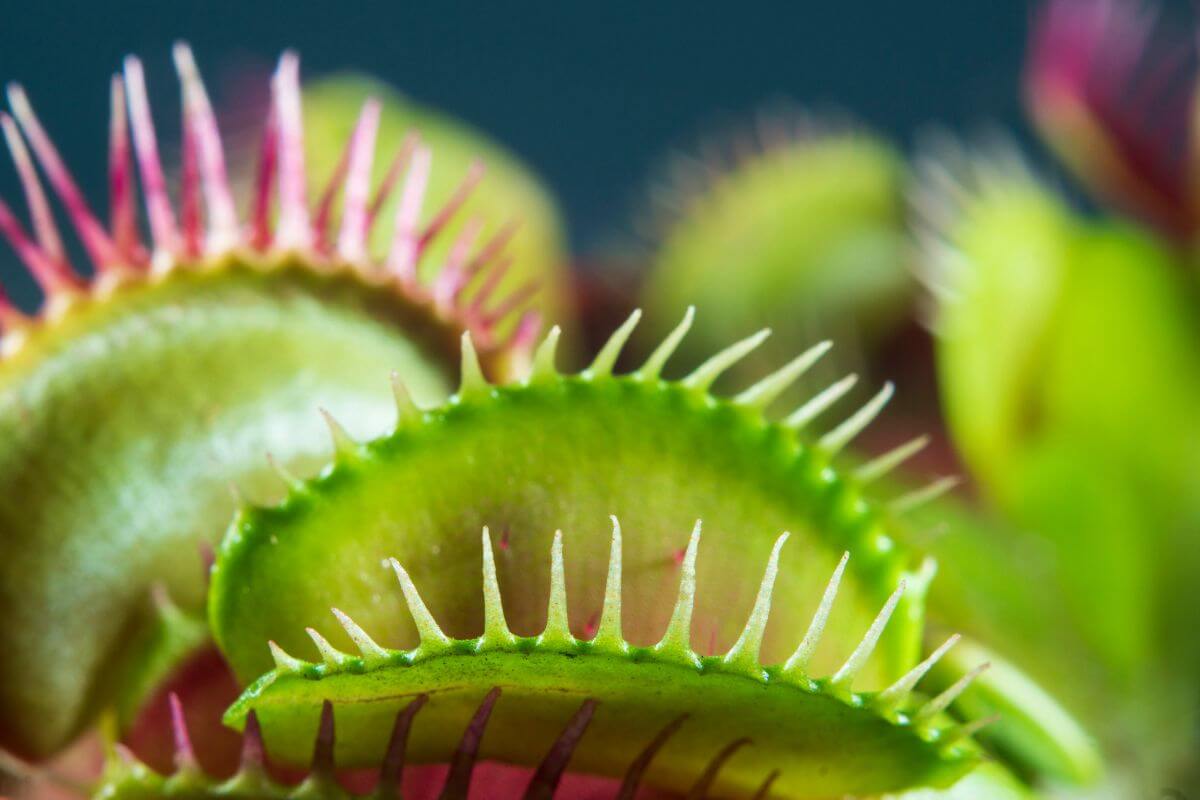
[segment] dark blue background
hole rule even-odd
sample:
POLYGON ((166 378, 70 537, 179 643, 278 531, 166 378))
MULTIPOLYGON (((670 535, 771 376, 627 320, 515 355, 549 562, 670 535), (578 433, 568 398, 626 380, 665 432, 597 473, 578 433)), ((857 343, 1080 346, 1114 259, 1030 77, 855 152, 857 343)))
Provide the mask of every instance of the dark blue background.
MULTIPOLYGON (((705 131, 727 127, 774 98, 790 98, 810 107, 843 109, 907 146, 922 127, 937 122, 965 132, 987 123, 1020 127, 1019 71, 1030 8, 1018 0, 943 0, 938 2, 726 3, 652 2, 364 3, 343 0, 337 3, 31 2, 9 5, 0 28, 0 77, 24 82, 39 113, 97 206, 103 203, 108 78, 126 52, 138 53, 146 61, 163 137, 171 135, 178 104, 168 45, 179 36, 190 41, 219 105, 245 66, 265 73, 284 46, 299 49, 307 75, 352 68, 376 73, 414 96, 484 128, 534 165, 560 198, 577 249, 591 249, 630 229, 629 221, 655 167, 673 147, 686 147, 705 131)), ((11 168, 0 168, 0 192, 21 206, 11 168)), ((16 278, 18 296, 29 292, 25 281, 16 278)))

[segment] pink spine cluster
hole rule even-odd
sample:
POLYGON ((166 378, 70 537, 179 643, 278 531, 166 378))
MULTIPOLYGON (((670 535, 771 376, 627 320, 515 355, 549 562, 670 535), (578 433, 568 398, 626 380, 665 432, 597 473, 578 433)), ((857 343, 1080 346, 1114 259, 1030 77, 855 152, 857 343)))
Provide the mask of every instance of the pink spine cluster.
MULTIPOLYGON (((538 286, 529 284, 497 300, 498 288, 512 261, 504 253, 516 226, 504 225, 480 245, 481 219, 467 220, 429 284, 419 278, 420 264, 431 243, 457 218, 484 175, 483 164, 476 162, 446 203, 421 223, 433 156, 415 133, 405 139, 373 193, 372 178, 381 110, 378 101, 367 99, 335 171, 311 208, 309 199, 298 56, 285 51, 271 80, 271 104, 267 111, 258 165, 244 219, 239 217, 217 120, 189 47, 181 42, 172 51, 182 87, 183 127, 177 201, 173 201, 162 159, 140 60, 130 55, 111 83, 111 114, 108 168, 110 209, 107 226, 92 210, 19 85, 7 88, 12 115, 0 111, 0 123, 25 196, 31 224, 29 230, 0 198, 0 231, 48 298, 81 291, 89 284, 69 260, 38 171, 39 165, 98 277, 158 270, 240 249, 258 252, 297 252, 313 260, 344 262, 363 272, 383 273, 412 301, 428 305, 440 317, 457 322, 484 343, 491 341, 498 324, 528 303, 538 286), (399 190, 387 255, 376 262, 369 253, 369 243, 386 201, 399 190), (149 242, 144 242, 138 215, 135 162, 149 242), (342 209, 336 233, 334 215, 339 195, 342 209)), ((506 346, 529 347, 541 326, 536 312, 526 311, 506 346)), ((0 325, 11 327, 27 320, 0 288, 0 325)))

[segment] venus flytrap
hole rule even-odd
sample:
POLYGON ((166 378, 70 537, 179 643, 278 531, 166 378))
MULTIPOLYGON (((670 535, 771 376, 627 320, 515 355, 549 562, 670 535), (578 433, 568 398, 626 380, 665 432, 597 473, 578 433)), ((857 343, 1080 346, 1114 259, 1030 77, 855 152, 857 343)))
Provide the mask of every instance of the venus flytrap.
MULTIPOLYGON (((902 322, 914 285, 906 261, 904 237, 903 166, 898 154, 883 140, 856 126, 792 111, 764 112, 756 124, 726 147, 702 147, 697 154, 677 154, 651 193, 654 243, 639 299, 652 312, 650 334, 663 335, 665 323, 693 302, 705 311, 704 319, 684 352, 689 356, 712 349, 756 326, 767 325, 777 332, 777 341, 736 370, 741 379, 788 355, 787 347, 818 335, 833 336, 841 345, 838 367, 854 365, 902 322)), ((806 382, 788 397, 797 397, 814 384, 806 382)))
MULTIPOLYGON (((974 765, 978 753, 965 741, 964 729, 941 714, 953 697, 923 698, 912 690, 947 647, 878 694, 855 692, 855 678, 875 648, 905 589, 902 581, 858 643, 832 677, 820 677, 795 664, 765 667, 758 658, 786 533, 776 540, 751 613, 736 643, 723 655, 701 656, 691 648, 689 623, 698 592, 694 568, 703 537, 697 524, 685 555, 674 613, 659 643, 647 649, 613 637, 581 641, 568 627, 561 533, 552 540, 548 619, 544 631, 533 637, 514 636, 504 623, 502 596, 485 544, 483 564, 486 632, 478 638, 454 639, 445 635, 401 566, 393 565, 421 637, 417 647, 379 655, 372 644, 364 656, 335 650, 313 633, 321 659, 308 663, 280 653, 274 670, 252 685, 226 716, 231 725, 242 726, 253 712, 271 752, 283 760, 304 760, 326 701, 339 721, 338 759, 346 765, 373 765, 385 760, 381 747, 395 718, 415 697, 429 696, 409 749, 415 760, 446 761, 470 709, 494 686, 504 687, 488 729, 510 733, 485 739, 481 757, 535 765, 564 721, 586 699, 598 709, 571 760, 577 770, 620 777, 654 732, 685 712, 686 718, 642 778, 650 785, 683 793, 714 755, 734 742, 743 742, 717 775, 713 790, 721 795, 749 796, 772 775, 772 791, 787 797, 866 795, 917 785, 948 785, 974 765)), ((608 620, 632 619, 637 611, 622 604, 619 592, 609 592, 601 616, 608 620)), ((611 565, 621 559, 621 528, 613 521, 611 565)))
MULTIPOLYGON (((750 520, 788 530, 812 549, 814 559, 780 587, 788 599, 779 614, 790 620, 795 605, 815 601, 825 582, 818 565, 833 566, 843 550, 855 551, 844 590, 849 600, 828 622, 836 637, 859 635, 912 566, 909 555, 887 535, 891 514, 864 498, 853 478, 839 474, 834 454, 878 413, 888 388, 825 436, 809 435, 816 413, 772 421, 761 408, 788 383, 771 376, 732 398, 713 397, 706 388, 764 338, 756 334, 711 357, 678 382, 657 377, 668 354, 658 350, 641 369, 619 376, 611 372, 617 351, 632 331, 633 315, 583 373, 564 376, 553 364, 558 335, 553 330, 534 355, 532 371, 521 381, 492 384, 478 374, 469 337, 464 337, 463 385, 447 404, 415 414, 405 405, 394 433, 337 453, 326 471, 275 506, 245 507, 231 528, 214 569, 209 616, 221 648, 244 681, 270 668, 261 643, 272 638, 291 652, 301 644, 296 634, 336 605, 368 630, 400 617, 400 606, 384 592, 387 576, 378 566, 384 558, 398 557, 417 583, 437 566, 438 582, 424 590, 431 607, 455 609, 444 624, 458 637, 483 618, 479 602, 454 588, 469 577, 464 563, 476 549, 474 526, 510 531, 514 541, 549 544, 553 528, 578 532, 582 564, 607 561, 592 519, 616 513, 636 536, 626 536, 626 557, 640 567, 626 594, 641 610, 626 638, 648 647, 670 619, 673 575, 689 561, 670 541, 674 527, 703 518, 719 554, 716 561, 698 568, 736 590, 734 603, 749 610, 752 599, 743 588, 759 581, 746 560, 767 558, 771 542, 741 532, 750 520), (312 582, 304 577, 313 558, 327 569, 338 563, 343 579, 312 582)), ((883 638, 880 656, 866 677, 881 688, 911 666, 920 647, 921 602, 915 595, 898 599, 901 614, 883 638)), ((521 577, 531 565, 510 552, 497 565, 501 584, 518 580, 525 588, 509 597, 513 630, 532 631, 546 608, 546 584, 521 577)), ((718 640, 732 644, 741 628, 729 620, 729 598, 710 596, 699 600, 695 617, 718 640)), ((582 571, 578 589, 598 609, 603 589, 592 571, 582 571)), ((782 655, 782 647, 767 636, 766 648, 782 655)), ((573 628, 589 623, 576 609, 573 628)), ((779 374, 797 378, 794 362, 779 374)))
POLYGON ((202 608, 206 586, 199 546, 217 541, 235 504, 229 488, 256 498, 277 492, 277 479, 263 455, 271 453, 279 467, 303 474, 317 467, 326 433, 312 410, 323 405, 361 432, 383 430, 393 407, 377 390, 390 369, 423 404, 445 399, 457 378, 457 337, 469 329, 487 368, 498 374, 520 367, 535 318, 512 324, 513 307, 486 288, 504 258, 497 244, 458 237, 439 264, 428 263, 427 250, 467 196, 430 215, 421 206, 432 168, 429 148, 418 142, 401 157, 399 179, 373 193, 371 177, 380 107, 368 101, 345 145, 347 168, 328 185, 326 197, 342 197, 340 217, 309 201, 297 58, 285 53, 274 79, 260 169, 243 215, 231 189, 216 121, 189 50, 180 44, 174 54, 184 93, 184 164, 177 203, 168 191, 141 63, 131 56, 112 83, 111 207, 107 224, 92 213, 20 86, 9 87, 11 110, 0 119, 29 210, 29 230, 0 202, 0 229, 45 292, 44 306, 34 317, 0 301, 4 332, 0 350, 0 614, 0 746, 34 758, 62 748, 117 694, 128 718, 140 700, 128 686, 153 687, 146 664, 168 673, 178 661, 180 636, 144 636, 141 612, 153 584, 162 584, 183 610, 202 608), (96 274, 89 277, 69 260, 38 167, 63 205, 96 274), (385 228, 393 235, 386 257, 367 256, 366 238, 385 228), (391 218, 381 219, 375 206, 397 192, 406 200, 391 218), (135 189, 136 160, 150 240, 143 240, 135 189), (147 641, 176 649, 128 658, 147 641))
MULTIPOLYGON (((435 151, 440 169, 430 175, 427 203, 435 207, 449 201, 459 189, 458 176, 480 163, 486 164, 486 178, 473 190, 470 210, 447 223, 446 235, 428 245, 431 264, 446 259, 458 232, 478 224, 485 238, 494 229, 512 237, 506 251, 511 261, 499 284, 499 294, 508 295, 535 282, 539 292, 528 301, 549 319, 562 323, 572 318, 564 223, 548 190, 521 160, 493 139, 446 114, 424 106, 389 85, 365 75, 343 74, 308 81, 303 89, 307 156, 314 174, 323 175, 335 171, 343 160, 342 144, 353 129, 362 104, 371 97, 381 101, 378 134, 379 146, 386 152, 400 150, 415 132, 435 151)), ((368 252, 383 253, 388 249, 387 230, 376 229, 365 243, 368 252)), ((401 196, 395 193, 380 199, 377 213, 391 217, 401 196)), ((388 181, 396 165, 379 161, 373 170, 376 181, 388 181)))
MULTIPOLYGON (((432 122, 466 176, 453 186, 434 168, 432 150, 373 99, 351 117, 337 82, 310 92, 335 111, 303 111, 297 57, 285 53, 274 77, 262 155, 246 214, 238 214, 215 117, 189 50, 174 51, 183 88, 184 144, 177 203, 168 190, 140 63, 132 58, 112 84, 111 210, 107 224, 93 216, 19 87, 0 123, 27 200, 30 231, 0 202, 0 228, 48 295, 42 314, 32 318, 1 301, 0 500, 0 675, 0 746, 34 757, 52 754, 114 702, 126 720, 209 632, 246 689, 224 718, 244 736, 242 767, 228 781, 206 773, 192 745, 183 702, 170 698, 176 770, 161 776, 118 745, 95 796, 112 800, 167 798, 398 798, 407 764, 448 763, 440 798, 493 790, 476 779, 481 760, 530 769, 523 798, 551 800, 569 771, 607 780, 615 799, 649 790, 690 798, 1027 798, 1027 789, 974 740, 1000 710, 1016 722, 989 740, 1028 775, 1053 774, 1091 751, 1007 663, 994 679, 981 646, 925 629, 936 564, 905 543, 909 521, 953 486, 950 476, 899 494, 883 488, 926 441, 917 438, 864 463, 844 454, 894 395, 888 383, 837 422, 826 419, 857 385, 853 374, 795 399, 832 347, 823 340, 738 392, 720 389, 762 353, 767 329, 718 350, 680 379, 662 377, 695 321, 692 307, 637 369, 615 372, 642 316, 634 312, 578 374, 560 371, 558 325, 534 348, 539 319, 518 273, 548 284, 543 309, 562 309, 556 226, 516 170, 484 205, 504 218, 533 209, 533 259, 510 273, 505 253, 513 228, 466 214, 483 169, 462 159, 467 134, 432 122), (70 266, 38 173, 39 163, 97 272, 87 280, 70 266), (191 550, 216 538, 232 507, 240 508, 206 576, 191 550), (379 774, 373 793, 345 789, 342 770, 361 766, 379 774), (308 768, 300 784, 281 783, 263 759, 308 768), (144 198, 145 242, 133 191, 135 160, 144 198), (310 160, 331 180, 313 192, 310 160), (333 458, 313 476, 328 436, 333 458), (192 612, 207 602, 207 628, 192 612)), ((822 289, 821 269, 788 273, 792 243, 823 266, 866 258, 879 268, 870 286, 817 291, 820 315, 849 320, 845 306, 891 308, 907 287, 896 275, 894 158, 863 136, 784 137, 696 199, 695 246, 666 247, 653 302, 683 305, 672 280, 710 297, 719 328, 742 329, 739 302, 769 300, 792 345, 790 279, 822 289), (732 207, 768 225, 744 275, 689 260, 745 250, 732 207)), ((1006 400, 981 452, 1009 457, 1022 421, 1006 400)), ((1027 322, 1054 302, 1052 289, 1021 320, 1027 322)), ((1045 355, 1016 348, 1019 364, 1045 355)))
MULTIPOLYGON (((1193 626, 1187 600, 1197 558, 1192 527, 1197 514, 1200 435, 1191 400, 1200 388, 1200 362, 1195 345, 1200 335, 1200 312, 1193 278, 1173 248, 1124 223, 1083 219, 1073 213, 1018 157, 1008 152, 979 153, 948 144, 930 152, 913 195, 927 222, 924 267, 937 303, 938 358, 942 391, 952 432, 983 492, 1031 548, 1023 570, 1054 589, 1047 598, 1062 624, 1048 627, 1043 610, 1031 608, 1022 620, 1004 611, 982 625, 992 630, 989 639, 1029 666, 1041 663, 1038 676, 1109 742, 1154 739, 1154 746, 1128 746, 1137 769, 1162 774, 1193 737, 1174 712, 1196 658, 1192 641, 1176 632, 1193 626), (1099 693, 1133 698, 1120 725, 1091 699, 1099 693), (1165 683, 1145 680, 1147 674, 1179 675, 1165 683)), ((959 558, 943 561, 949 572, 961 574, 974 568, 967 562, 984 554, 960 549, 959 558)))

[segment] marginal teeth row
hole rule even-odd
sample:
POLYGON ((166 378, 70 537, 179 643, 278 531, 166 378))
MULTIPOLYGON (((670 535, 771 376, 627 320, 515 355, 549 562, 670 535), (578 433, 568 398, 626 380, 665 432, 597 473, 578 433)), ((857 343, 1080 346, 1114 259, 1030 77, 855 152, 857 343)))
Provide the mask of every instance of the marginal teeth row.
MULTIPOLYGON (((810 663, 819 645, 849 559, 849 553, 843 554, 829 581, 817 609, 800 644, 782 666, 772 672, 760 663, 760 651, 769 618, 780 557, 790 534, 784 533, 775 541, 750 615, 736 642, 720 660, 722 670, 760 681, 778 680, 802 685, 809 680, 810 663)), ((691 626, 696 596, 696 567, 703 527, 697 522, 681 561, 678 595, 666 630, 653 649, 658 659, 694 668, 701 666, 701 658, 691 647, 691 626)), ((622 540, 619 521, 613 516, 612 540, 604 602, 590 651, 615 655, 627 653, 630 647, 621 634, 622 540)), ((543 650, 574 652, 580 643, 570 632, 561 531, 555 533, 551 549, 550 591, 546 626, 535 642, 543 650)), ((485 527, 482 536, 484 631, 475 642, 476 650, 501 650, 512 646, 518 641, 506 623, 490 534, 485 527)), ((418 646, 405 654, 407 663, 448 653, 455 642, 443 632, 422 599, 412 579, 399 562, 392 558, 389 562, 398 579, 420 638, 418 646)), ((909 585, 902 579, 885 603, 852 653, 830 679, 830 685, 848 692, 872 655, 909 585)), ((890 711, 904 705, 920 680, 957 641, 956 635, 875 698, 876 707, 890 711)), ((382 648, 342 611, 332 611, 369 666, 399 654, 382 648)), ((946 708, 983 671, 981 667, 916 712, 919 719, 931 719, 946 708)), ((315 630, 308 629, 325 667, 336 671, 345 666, 352 657, 337 650, 315 630)), ((309 666, 270 643, 278 670, 296 672, 309 666)), ((917 587, 929 578, 927 570, 913 577, 917 587)))
MULTIPOLYGON (((178 209, 170 197, 141 62, 131 55, 110 84, 110 225, 106 226, 90 207, 20 86, 10 85, 7 92, 12 115, 0 112, 0 123, 28 208, 33 235, 28 234, 6 203, 0 200, 0 234, 8 240, 55 308, 80 291, 86 282, 70 263, 36 165, 40 165, 98 276, 117 278, 146 269, 159 274, 182 262, 219 256, 245 248, 257 251, 299 252, 320 260, 333 257, 377 278, 390 277, 422 301, 431 300, 436 312, 490 337, 499 321, 527 302, 536 285, 507 293, 489 309, 508 262, 504 249, 513 231, 512 223, 500 227, 479 246, 481 222, 468 219, 429 286, 422 286, 418 275, 421 258, 467 202, 483 176, 483 164, 475 162, 449 200, 422 226, 422 206, 430 181, 431 151, 413 135, 404 140, 373 197, 371 187, 381 109, 379 101, 366 99, 334 174, 310 210, 298 55, 284 52, 271 79, 271 100, 248 220, 239 220, 217 121, 190 47, 179 42, 172 49, 183 98, 182 173, 178 209), (381 265, 371 258, 367 244, 382 207, 396 189, 403 171, 390 247, 381 265), (137 220, 135 161, 151 240, 145 247, 137 220), (340 226, 335 236, 330 230, 339 193, 342 199, 340 226), (484 278, 464 297, 475 276, 484 278)), ((525 349, 538 326, 528 311, 508 342, 525 349)), ((0 321, 17 330, 27 319, 0 294, 0 321)))
POLYGON ((389 562, 399 581, 420 639, 419 649, 443 650, 451 644, 451 640, 442 631, 425 604, 409 575, 395 558, 390 558, 389 562))
POLYGON ((929 503, 948 493, 961 483, 961 478, 952 475, 936 479, 925 486, 912 491, 892 501, 890 508, 894 514, 904 514, 929 503))
POLYGON ((784 391, 817 363, 834 345, 831 341, 826 340, 811 347, 780 369, 762 379, 735 397, 734 402, 740 405, 762 409, 767 407, 784 391))
MULTIPOLYGON (((821 341, 772 374, 732 398, 733 404, 762 411, 831 349, 831 343, 821 341)), ((831 457, 843 449, 878 417, 894 394, 894 385, 887 382, 875 395, 850 416, 817 440, 815 447, 831 457)), ((719 352, 681 381, 681 385, 705 392, 722 373, 764 341, 769 331, 764 330, 719 352)), ((809 425, 850 392, 859 379, 851 374, 820 391, 781 421, 783 426, 796 432, 809 425)), ((458 398, 486 397, 494 389, 486 377, 469 330, 461 336, 461 379, 458 398)), ((901 445, 860 467, 854 475, 864 484, 882 478, 925 447, 930 439, 922 436, 901 445)), ((584 374, 594 377, 609 376, 642 314, 636 310, 605 344, 584 374)), ((641 381, 657 380, 664 365, 693 323, 694 311, 690 306, 683 320, 632 377, 641 381)), ((557 379, 556 350, 562 331, 555 325, 536 349, 527 383, 557 379)), ((897 499, 889 506, 893 513, 906 513, 955 488, 959 480, 949 475, 897 499)), ((392 383, 396 401, 398 428, 421 418, 421 412, 397 374, 393 374, 392 383)), ((335 458, 353 458, 359 446, 340 424, 326 413, 325 417, 331 431, 335 458)))
MULTIPOLYGON (((169 780, 195 789, 208 785, 214 796, 263 796, 296 798, 321 797, 361 797, 344 793, 337 782, 335 708, 328 700, 322 704, 308 777, 299 785, 288 791, 274 783, 265 771, 265 746, 256 712, 249 712, 243 734, 241 763, 236 775, 224 784, 211 783, 195 760, 181 703, 173 693, 168 700, 174 737, 176 770, 169 780)), ((567 721, 532 774, 521 800, 553 800, 574 754, 585 737, 599 704, 595 699, 586 699, 567 721)), ((472 780, 484 736, 494 708, 503 696, 498 686, 487 693, 468 722, 451 758, 439 800, 461 800, 472 794, 472 780)), ((370 796, 376 800, 401 799, 401 782, 406 764, 409 737, 417 715, 429 702, 428 694, 414 696, 397 714, 380 767, 377 786, 370 796)), ((651 738, 626 769, 613 800, 633 800, 641 790, 645 773, 661 750, 688 721, 686 713, 672 720, 651 738)), ((709 758, 686 797, 707 797, 726 763, 737 752, 753 743, 747 738, 739 738, 729 742, 709 758)), ((126 748, 118 743, 116 751, 127 771, 146 779, 151 772, 126 748)), ((765 797, 781 771, 772 769, 753 796, 765 797)))
POLYGON ((764 329, 728 347, 712 356, 681 381, 683 385, 689 388, 705 391, 726 371, 760 346, 770 335, 770 329, 764 329))
POLYGON ((780 553, 790 534, 784 532, 775 542, 749 619, 739 638, 723 658, 726 666, 750 673, 761 670, 760 653, 769 615, 773 590, 777 574, 780 553))

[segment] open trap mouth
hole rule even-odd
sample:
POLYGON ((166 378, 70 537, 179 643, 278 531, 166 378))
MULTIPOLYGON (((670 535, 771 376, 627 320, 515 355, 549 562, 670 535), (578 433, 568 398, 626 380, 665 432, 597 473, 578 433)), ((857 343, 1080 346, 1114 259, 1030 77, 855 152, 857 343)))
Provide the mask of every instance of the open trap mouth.
MULTIPOLYGON (((177 770, 165 778, 132 761, 112 775, 102 797, 135 797, 134 791, 210 791, 215 796, 342 797, 335 766, 380 765, 374 797, 396 797, 406 762, 449 764, 439 798, 467 797, 479 758, 532 768, 521 797, 553 798, 569 766, 611 797, 633 798, 641 786, 682 797, 817 797, 877 794, 914 785, 948 785, 978 762, 977 752, 967 739, 988 720, 960 725, 941 713, 970 683, 969 677, 933 699, 912 693, 918 682, 956 641, 956 636, 882 692, 862 694, 851 689, 906 589, 901 583, 838 671, 825 679, 807 674, 835 599, 848 556, 842 559, 800 644, 784 665, 766 668, 758 661, 786 534, 776 540, 751 616, 734 646, 722 656, 699 657, 690 644, 701 526, 697 525, 682 559, 679 592, 668 628, 655 647, 632 647, 622 636, 622 536, 614 518, 605 604, 595 636, 584 642, 570 634, 561 533, 553 538, 548 622, 538 637, 515 637, 506 624, 490 535, 483 532, 484 634, 458 641, 442 632, 402 565, 391 562, 422 640, 414 649, 393 651, 379 645, 343 612, 333 611, 360 654, 340 652, 311 627, 308 631, 323 660, 304 663, 271 644, 277 667, 251 687, 226 715, 226 722, 245 731, 241 769, 231 780, 217 783, 197 768, 178 701, 172 698, 177 770), (273 782, 263 769, 264 743, 285 762, 302 763, 311 749, 310 776, 296 788, 273 782)), ((517 782, 519 773, 493 770, 491 776, 517 782)), ((500 791, 484 780, 484 797, 500 791)))

